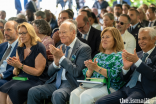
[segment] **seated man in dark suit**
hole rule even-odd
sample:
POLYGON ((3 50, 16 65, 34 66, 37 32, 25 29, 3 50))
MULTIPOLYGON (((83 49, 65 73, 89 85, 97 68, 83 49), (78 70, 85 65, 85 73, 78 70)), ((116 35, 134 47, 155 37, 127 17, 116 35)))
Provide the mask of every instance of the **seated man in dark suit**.
POLYGON ((91 47, 92 51, 91 55, 92 57, 93 58, 95 54, 99 53, 98 52, 101 39, 100 34, 101 36, 101 31, 94 28, 95 27, 90 26, 90 23, 87 17, 88 16, 83 15, 79 15, 76 19, 78 26, 77 24, 79 32, 82 34, 82 39, 83 37, 86 41, 87 39, 87 44, 91 47))
POLYGON ((59 30, 59 35, 62 43, 64 43, 58 48, 53 47, 55 46, 50 45, 50 50, 54 57, 54 62, 49 66, 48 70, 48 74, 51 78, 43 85, 34 87, 29 90, 28 95, 28 100, 27 104, 39 104, 40 102, 40 100, 47 99, 50 97, 53 104, 65 104, 69 99, 71 91, 79 86, 79 84, 77 81, 77 80, 84 79, 84 77, 82 73, 82 69, 85 68, 84 61, 90 59, 91 57, 91 51, 90 47, 86 44, 82 42, 76 37, 77 27, 76 23, 74 23, 75 21, 66 20, 60 25, 59 30), (65 57, 64 55, 65 53, 65 57))
POLYGON ((117 4, 122 4, 120 5, 125 4, 126 4, 128 3, 122 0, 118 0, 113 2, 113 7, 117 4))
POLYGON ((13 71, 14 67, 11 67, 13 66, 7 64, 7 60, 9 57, 13 57, 16 56, 16 50, 18 43, 18 39, 17 26, 18 24, 14 21, 9 21, 5 24, 4 29, 4 34, 5 38, 7 41, 7 42, 0 44, 0 86, 1 86, 12 78, 13 74, 13 71))
POLYGON ((156 26, 156 8, 154 7, 149 7, 146 13, 147 18, 149 21, 148 27, 151 27, 156 26))
POLYGON ((142 51, 141 50, 141 49, 138 43, 138 33, 140 28, 143 27, 139 21, 139 12, 135 9, 129 9, 128 12, 128 14, 131 20, 131 24, 130 22, 131 26, 128 28, 128 32, 129 32, 133 35, 136 40, 136 52, 142 51))
POLYGON ((119 90, 111 94, 100 99, 95 103, 98 104, 112 104, 129 103, 133 104, 138 102, 134 102, 132 101, 141 100, 139 101, 144 100, 144 101, 155 96, 156 94, 156 87, 155 89, 156 83, 156 59, 156 50, 155 46, 156 36, 156 30, 150 27, 140 28, 138 37, 139 41, 138 42, 142 50, 143 51, 138 52, 137 54, 135 49, 134 52, 134 54, 129 53, 125 50, 123 50, 123 55, 122 53, 123 61, 124 65, 122 70, 121 77, 127 84, 124 86, 119 90))
POLYGON ((51 10, 46 10, 44 11, 46 16, 45 20, 49 23, 50 26, 52 31, 54 30, 52 29, 58 28, 58 25, 56 20, 53 15, 53 18, 52 16, 53 14, 49 11, 51 10))

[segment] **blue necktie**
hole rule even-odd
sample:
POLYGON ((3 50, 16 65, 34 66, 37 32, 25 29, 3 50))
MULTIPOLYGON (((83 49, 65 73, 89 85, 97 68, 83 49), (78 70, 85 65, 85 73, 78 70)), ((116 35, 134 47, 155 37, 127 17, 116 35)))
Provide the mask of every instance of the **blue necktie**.
POLYGON ((148 28, 149 26, 150 28, 153 22, 149 22, 148 28))
MULTIPOLYGON (((63 68, 62 66, 59 71, 57 73, 56 86, 57 90, 60 86, 61 84, 61 80, 63 68)), ((67 46, 66 47, 65 57, 69 56, 68 55, 68 51, 70 48, 71 47, 67 46)))
MULTIPOLYGON (((138 77, 140 73, 136 71, 136 68, 135 71, 133 73, 131 80, 127 83, 126 87, 130 86, 128 87, 133 88, 136 84, 138 80, 138 77)), ((148 53, 144 53, 142 60, 142 62, 145 62, 145 60, 148 55, 148 53)))
POLYGON ((84 34, 84 38, 86 41, 87 34, 84 34))

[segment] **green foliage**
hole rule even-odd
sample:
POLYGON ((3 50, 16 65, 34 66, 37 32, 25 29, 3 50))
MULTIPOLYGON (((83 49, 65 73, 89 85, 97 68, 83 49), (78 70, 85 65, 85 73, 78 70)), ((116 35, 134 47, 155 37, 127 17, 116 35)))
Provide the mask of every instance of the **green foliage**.
MULTIPOLYGON (((156 5, 156 0, 131 0, 131 8, 133 6, 138 7, 143 4, 151 5, 150 4, 152 3, 156 5)), ((109 3, 110 6, 113 6, 113 2, 117 0, 110 0, 109 3)))

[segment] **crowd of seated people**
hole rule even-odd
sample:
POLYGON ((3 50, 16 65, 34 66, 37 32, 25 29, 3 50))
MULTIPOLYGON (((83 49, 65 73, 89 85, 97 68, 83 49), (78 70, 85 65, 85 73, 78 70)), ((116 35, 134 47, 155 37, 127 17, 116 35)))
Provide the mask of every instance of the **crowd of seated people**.
POLYGON ((5 19, 7 13, 3 10, 0 11, 0 104, 42 104, 44 100, 45 104, 49 101, 53 104, 66 104, 67 101, 70 104, 124 104, 129 103, 133 104, 138 103, 149 103, 153 104, 156 103, 155 99, 156 93, 156 50, 155 46, 156 40, 156 15, 156 7, 153 3, 149 6, 143 3, 139 8, 129 6, 124 0, 120 5, 118 2, 114 2, 113 7, 103 5, 104 1, 102 0, 97 1, 98 7, 94 5, 92 9, 87 6, 82 8, 78 11, 78 15, 75 19, 73 9, 62 10, 57 17, 49 10, 43 11, 39 10, 35 12, 28 8, 26 10, 26 14, 21 13, 17 14, 17 17, 11 17, 7 20, 5 19), (102 79, 105 83, 92 86, 84 87, 82 83, 78 82, 78 80, 87 80, 90 79, 102 79), (101 12, 98 11, 101 5, 101 12))

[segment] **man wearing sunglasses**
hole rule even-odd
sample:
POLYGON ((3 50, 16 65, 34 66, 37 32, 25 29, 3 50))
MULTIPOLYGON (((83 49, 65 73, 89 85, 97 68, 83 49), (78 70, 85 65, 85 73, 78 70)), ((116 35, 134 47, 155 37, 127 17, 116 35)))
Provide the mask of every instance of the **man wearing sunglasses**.
POLYGON ((130 17, 128 15, 124 14, 120 15, 118 22, 117 20, 116 22, 116 28, 120 31, 122 38, 124 42, 124 49, 130 53, 134 53, 134 49, 136 48, 136 41, 133 35, 128 32, 127 29, 129 28, 130 24, 130 17))
POLYGON ((141 50, 141 49, 138 43, 138 35, 139 29, 143 27, 139 21, 139 12, 135 9, 129 9, 128 12, 128 14, 131 20, 131 24, 130 22, 131 26, 128 28, 128 32, 129 32, 135 37, 136 41, 136 52, 142 51, 141 50))

